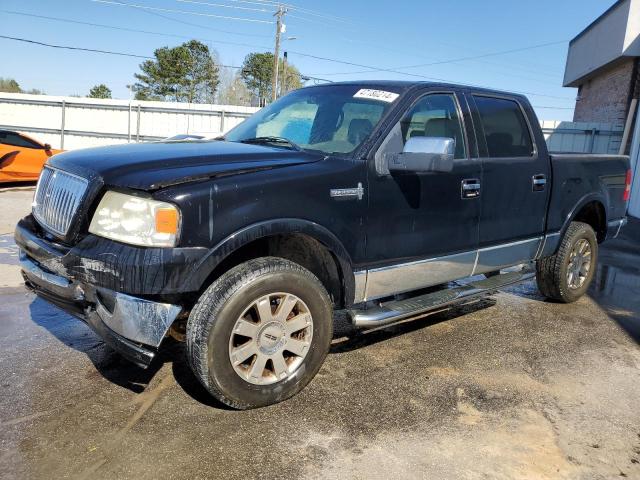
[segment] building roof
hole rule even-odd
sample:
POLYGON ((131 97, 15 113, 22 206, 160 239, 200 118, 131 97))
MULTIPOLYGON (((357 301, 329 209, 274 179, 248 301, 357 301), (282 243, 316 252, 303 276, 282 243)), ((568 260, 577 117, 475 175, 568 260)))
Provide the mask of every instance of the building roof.
POLYGON ((577 87, 596 74, 604 68, 630 57, 640 57, 640 0, 618 0, 606 11, 581 32, 570 42, 564 78, 564 86, 577 87))

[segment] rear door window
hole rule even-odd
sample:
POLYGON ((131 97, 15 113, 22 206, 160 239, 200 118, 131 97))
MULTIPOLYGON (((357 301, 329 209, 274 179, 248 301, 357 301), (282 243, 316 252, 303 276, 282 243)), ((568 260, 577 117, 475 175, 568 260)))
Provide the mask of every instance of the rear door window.
POLYGON ((533 143, 528 126, 522 111, 518 103, 512 100, 502 98, 474 95, 474 99, 479 113, 483 133, 488 151, 488 156, 492 158, 519 157, 531 157, 534 153, 533 143))

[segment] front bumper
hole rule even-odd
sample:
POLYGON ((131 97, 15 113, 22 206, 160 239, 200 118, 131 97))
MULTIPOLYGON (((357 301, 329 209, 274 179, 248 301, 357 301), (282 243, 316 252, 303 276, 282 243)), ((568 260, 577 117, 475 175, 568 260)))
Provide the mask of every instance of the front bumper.
POLYGON ((67 274, 61 260, 64 254, 35 234, 23 228, 15 240, 20 248, 20 261, 25 284, 39 296, 86 322, 109 345, 128 359, 141 366, 145 367, 150 364, 169 328, 182 311, 182 306, 155 301, 119 292, 85 281, 83 276, 76 278, 67 274))

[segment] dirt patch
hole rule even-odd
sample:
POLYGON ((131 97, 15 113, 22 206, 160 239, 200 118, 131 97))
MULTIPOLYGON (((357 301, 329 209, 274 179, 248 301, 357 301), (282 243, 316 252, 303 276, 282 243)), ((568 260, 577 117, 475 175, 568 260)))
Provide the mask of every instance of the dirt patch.
MULTIPOLYGON (((487 479, 533 480, 574 478, 580 473, 580 467, 573 465, 566 457, 556 442, 553 428, 543 415, 530 409, 513 412, 509 415, 499 415, 483 414, 464 399, 458 406, 465 421, 453 429, 448 428, 437 431, 421 428, 417 431, 383 435, 370 442, 360 442, 352 448, 335 451, 330 449, 330 455, 325 457, 319 470, 313 465, 306 469, 304 479, 330 479, 353 478, 382 479, 396 478, 411 479, 425 479, 425 472, 431 472, 428 478, 451 479, 487 479)), ((339 444, 339 439, 332 437, 331 442, 339 444)), ((465 393, 458 392, 463 398, 465 393)))

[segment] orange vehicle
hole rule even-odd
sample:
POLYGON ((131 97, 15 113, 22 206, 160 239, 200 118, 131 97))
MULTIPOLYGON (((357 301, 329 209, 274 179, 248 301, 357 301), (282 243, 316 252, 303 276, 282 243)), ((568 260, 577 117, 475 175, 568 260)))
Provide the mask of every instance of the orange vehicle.
POLYGON ((35 181, 37 180, 44 165, 49 157, 63 150, 52 149, 49 144, 39 142, 21 133, 5 130, 0 130, 0 182, 35 181))

